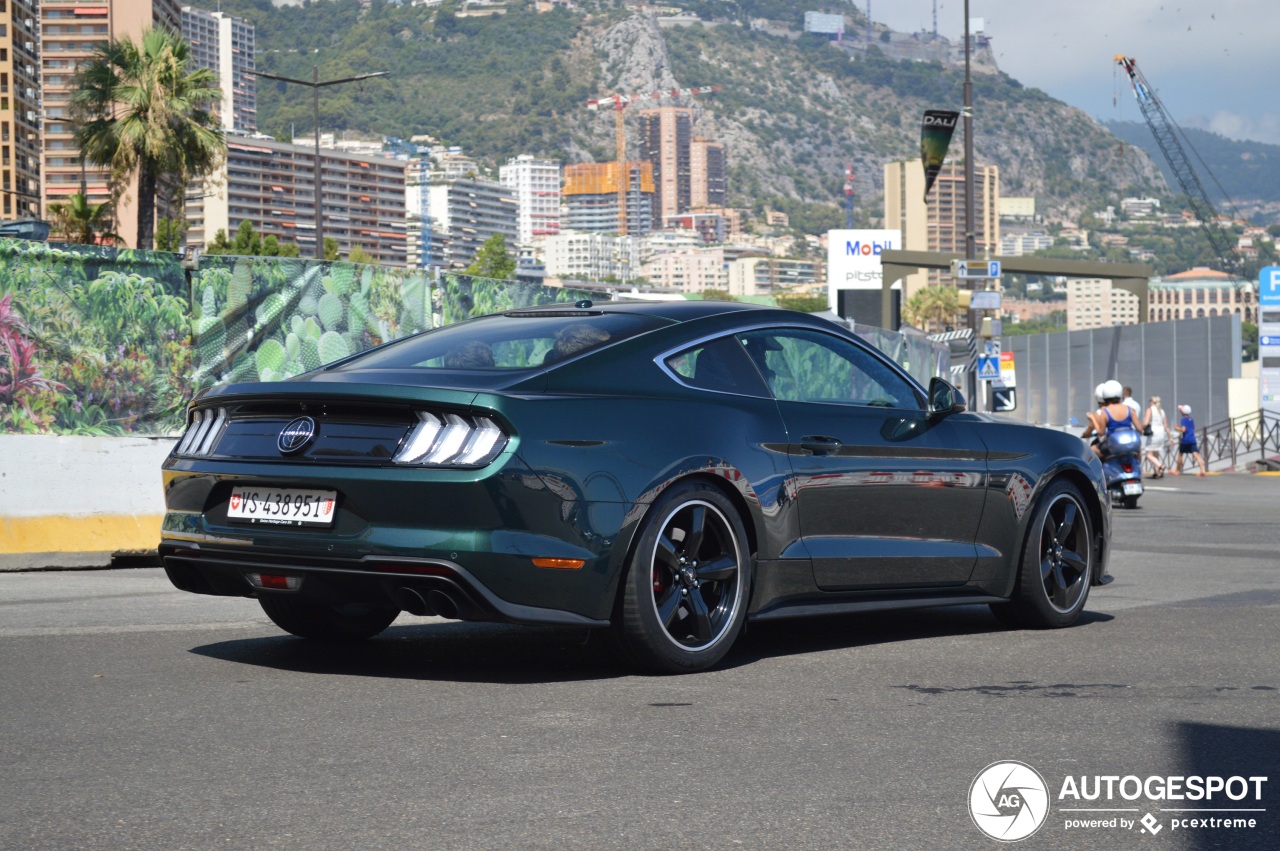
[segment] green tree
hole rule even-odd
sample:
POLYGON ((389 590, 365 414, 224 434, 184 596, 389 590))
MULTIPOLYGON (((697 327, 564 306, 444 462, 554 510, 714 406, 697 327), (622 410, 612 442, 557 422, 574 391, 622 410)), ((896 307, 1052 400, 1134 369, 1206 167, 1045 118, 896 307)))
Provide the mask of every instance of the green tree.
POLYGON ((155 241, 155 248, 160 251, 179 252, 189 226, 184 219, 174 218, 162 218, 157 223, 155 241))
POLYGON ((937 285, 923 288, 907 299, 902 308, 904 317, 909 323, 925 330, 936 330, 929 328, 931 323, 939 329, 952 322, 960 309, 958 292, 954 287, 937 285))
POLYGON ((268 235, 264 238, 257 232, 250 221, 242 219, 234 239, 229 239, 225 231, 219 230, 205 248, 205 254, 217 255, 298 257, 300 251, 295 243, 280 243, 275 235, 268 235))
POLYGON ((128 38, 111 39, 82 64, 76 73, 71 100, 72 112, 78 123, 73 137, 88 163, 110 168, 110 180, 117 198, 136 174, 137 180, 137 248, 152 248, 157 194, 162 186, 173 186, 179 200, 188 183, 214 171, 225 153, 225 143, 210 105, 221 99, 215 71, 195 67, 188 42, 166 28, 145 29, 138 44, 128 38))
POLYGON ((114 219, 113 206, 110 202, 91 204, 84 194, 76 193, 67 197, 66 202, 49 204, 48 211, 53 233, 60 236, 68 243, 89 244, 104 244, 121 241, 119 237, 113 230, 114 219))
POLYGON ((472 264, 464 271, 467 275, 504 280, 510 279, 514 274, 516 267, 515 261, 508 252, 504 235, 494 234, 486 240, 477 252, 472 264))
POLYGON ((779 307, 796 311, 814 313, 826 311, 829 306, 827 297, 820 295, 810 295, 795 293, 791 294, 782 294, 776 297, 776 302, 779 307))
POLYGON ((339 244, 336 239, 326 236, 323 240, 323 260, 328 261, 338 261, 340 258, 339 244))
POLYGON ((349 262, 360 264, 375 264, 377 261, 375 257, 360 246, 356 244, 349 253, 348 258, 349 262))

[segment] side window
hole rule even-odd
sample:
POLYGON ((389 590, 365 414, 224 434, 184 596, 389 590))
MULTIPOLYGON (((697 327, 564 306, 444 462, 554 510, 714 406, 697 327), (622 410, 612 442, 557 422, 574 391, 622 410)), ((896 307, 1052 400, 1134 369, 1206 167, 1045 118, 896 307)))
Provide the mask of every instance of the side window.
POLYGON ((742 347, 755 364, 775 397, 779 400, 911 409, 919 409, 922 403, 912 385, 872 354, 845 340, 819 332, 802 329, 768 329, 745 333, 739 336, 742 347))
POLYGON ((742 347, 734 337, 723 337, 683 351, 666 359, 664 365, 689 386, 713 391, 765 397, 771 394, 756 370, 746 357, 742 347))

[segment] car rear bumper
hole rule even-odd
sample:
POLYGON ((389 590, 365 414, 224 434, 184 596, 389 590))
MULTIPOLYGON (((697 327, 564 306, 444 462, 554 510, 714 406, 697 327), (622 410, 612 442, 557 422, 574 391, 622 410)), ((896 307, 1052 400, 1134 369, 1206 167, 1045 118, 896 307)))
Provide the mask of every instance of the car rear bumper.
POLYGON ((419 615, 436 615, 465 620, 607 627, 609 620, 592 618, 571 611, 525 605, 503 599, 462 566, 446 560, 372 556, 350 559, 225 550, 165 539, 158 550, 169 580, 180 590, 208 595, 253 597, 268 594, 298 594, 333 606, 354 604, 377 607, 393 607, 419 615), (297 578, 297 590, 273 590, 259 587, 249 578, 251 574, 297 578))

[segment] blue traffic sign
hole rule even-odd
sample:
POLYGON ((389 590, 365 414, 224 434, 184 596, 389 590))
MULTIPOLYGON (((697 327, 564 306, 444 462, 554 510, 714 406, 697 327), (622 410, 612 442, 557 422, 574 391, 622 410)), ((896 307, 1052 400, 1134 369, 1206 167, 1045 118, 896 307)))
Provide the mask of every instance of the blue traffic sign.
POLYGON ((1268 266, 1260 270, 1259 285, 1259 302, 1263 305, 1280 305, 1280 266, 1268 266))
POLYGON ((978 379, 985 381, 994 381, 1000 379, 999 356, 982 356, 978 358, 978 379))

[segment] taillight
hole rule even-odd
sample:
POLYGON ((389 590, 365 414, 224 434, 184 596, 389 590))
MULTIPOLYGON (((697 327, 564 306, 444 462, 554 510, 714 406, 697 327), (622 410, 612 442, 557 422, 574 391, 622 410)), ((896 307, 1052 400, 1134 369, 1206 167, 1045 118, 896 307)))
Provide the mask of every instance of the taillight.
POLYGON ((1121 463, 1122 470, 1126 473, 1132 473, 1134 469, 1134 464, 1130 461, 1125 461, 1121 463))
POLYGON ((480 467, 492 461, 506 445, 508 437, 498 425, 488 418, 479 416, 468 419, 453 413, 440 415, 420 410, 417 414, 418 421, 392 460, 395 464, 440 467, 480 467))
POLYGON ((226 422, 226 411, 223 407, 214 409, 202 409, 195 412, 191 423, 175 449, 176 454, 194 456, 207 456, 211 454, 218 436, 226 422))
POLYGON ((257 588, 270 590, 295 591, 299 589, 302 583, 302 576, 251 572, 245 574, 250 584, 257 588))

